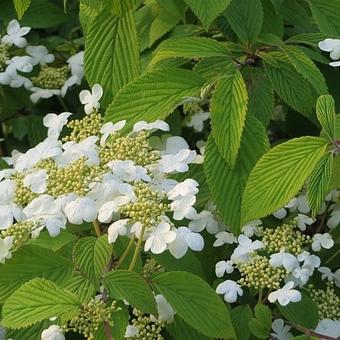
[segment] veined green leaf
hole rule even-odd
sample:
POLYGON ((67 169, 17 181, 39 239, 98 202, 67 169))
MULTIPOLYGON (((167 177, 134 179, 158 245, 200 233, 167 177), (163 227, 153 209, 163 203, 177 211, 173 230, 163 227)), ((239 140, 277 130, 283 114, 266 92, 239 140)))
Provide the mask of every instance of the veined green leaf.
POLYGON ((134 123, 142 120, 151 121, 158 119, 165 119, 186 97, 196 95, 204 85, 205 81, 197 74, 188 70, 172 68, 158 69, 143 74, 134 81, 122 89, 108 108, 105 117, 106 121, 118 121, 123 119, 127 119, 126 130, 132 127, 134 123))
POLYGON ((241 214, 242 212, 242 222, 245 223, 251 220, 264 217, 284 206, 288 201, 296 195, 312 172, 321 158, 325 153, 327 146, 327 140, 317 137, 304 137, 292 139, 275 147, 265 154, 261 158, 253 169, 249 176, 243 196, 241 214))
POLYGON ((37 323, 30 327, 18 329, 6 329, 6 339, 12 339, 17 340, 15 339, 34 340, 41 339, 41 332, 44 330, 48 328, 51 323, 49 320, 45 320, 42 322, 37 323))
POLYGON ((156 65, 160 61, 165 59, 182 57, 187 58, 201 58, 217 56, 227 56, 229 52, 225 45, 213 39, 202 37, 184 37, 186 38, 168 39, 161 43, 155 52, 154 56, 149 65, 149 67, 156 65))
POLYGON ((312 213, 315 217, 325 199, 325 197, 329 189, 332 174, 333 162, 333 154, 329 152, 329 153, 325 154, 315 168, 312 173, 308 185, 308 189, 307 194, 309 206, 312 208, 312 213))
POLYGON ((216 78, 220 78, 234 63, 231 58, 225 57, 212 57, 204 59, 201 60, 195 65, 194 70, 196 72, 206 79, 207 81, 211 81, 216 78))
POLYGON ((112 13, 119 16, 122 16, 136 5, 137 1, 138 0, 104 0, 106 5, 106 8, 110 10, 111 12, 112 13))
POLYGON ((203 334, 209 336, 219 338, 233 338, 235 335, 229 315, 228 310, 222 301, 211 287, 204 281, 198 277, 190 273, 184 272, 168 272, 158 274, 152 279, 152 283, 157 289, 166 299, 173 308, 182 319, 191 326, 203 334))
POLYGON ((335 103, 333 97, 329 95, 323 95, 325 96, 320 96, 317 101, 316 107, 316 111, 317 117, 322 127, 330 139, 333 140, 335 136, 336 119, 335 108, 335 103))
POLYGON ((298 73, 312 85, 319 95, 328 93, 326 82, 321 72, 316 66, 311 59, 310 59, 300 50, 296 47, 292 46, 287 46, 283 48, 289 60, 295 68, 298 73))
POLYGON ((70 318, 77 313, 81 305, 80 300, 73 294, 66 290, 60 288, 52 282, 45 279, 35 278, 35 279, 24 284, 11 295, 5 302, 2 309, 2 325, 11 328, 18 328, 27 327, 36 323, 55 316, 61 317, 70 318))
POLYGON ((249 321, 251 320, 253 315, 252 310, 249 305, 241 305, 232 309, 231 314, 231 319, 237 336, 237 340, 248 340, 251 334, 251 332, 248 325, 249 321))
POLYGON ((262 304, 257 304, 254 309, 255 313, 255 318, 250 319, 249 325, 251 332, 257 337, 261 339, 268 339, 271 330, 272 324, 272 314, 270 308, 262 304))
POLYGON ((208 28, 215 18, 227 8, 231 1, 232 0, 208 0, 210 1, 202 0, 184 0, 187 4, 201 21, 204 27, 208 28))
POLYGON ((333 163, 332 174, 330 183, 329 190, 338 189, 340 189, 340 156, 336 156, 333 161, 333 163))
POLYGON ((116 16, 104 10, 91 22, 86 40, 85 57, 85 74, 87 79, 91 86, 98 82, 103 88, 104 94, 101 102, 105 108, 112 100, 115 94, 126 84, 132 81, 140 72, 140 64, 138 40, 137 35, 134 17, 131 11, 127 12, 121 17, 116 16))
POLYGON ((265 128, 260 122, 253 117, 248 115, 241 142, 241 145, 237 160, 234 168, 230 168, 220 153, 212 136, 210 134, 205 151, 205 157, 204 168, 207 180, 212 196, 214 202, 217 206, 218 211, 225 223, 236 234, 240 232, 240 221, 241 201, 245 185, 250 172, 258 160, 269 148, 269 144, 265 128))
POLYGON ((340 23, 338 15, 340 11, 340 0, 330 0, 326 1, 322 0, 308 0, 309 4, 315 19, 321 32, 327 35, 336 36, 340 35, 340 23))
POLYGON ((15 9, 19 19, 21 19, 25 12, 27 10, 31 3, 31 0, 13 0, 15 9))
POLYGON ((260 0, 233 0, 225 13, 226 16, 232 28, 242 43, 249 44, 253 43, 256 39, 261 30, 262 25, 263 21, 263 9, 260 0))
POLYGON ((104 278, 104 286, 107 290, 110 296, 110 297, 114 298, 128 301, 131 305, 144 312, 155 315, 157 314, 156 303, 153 294, 151 290, 144 279, 137 273, 126 270, 117 270, 106 274, 104 278))
POLYGON ((236 161, 241 142, 242 133, 246 117, 248 101, 248 92, 241 73, 232 65, 217 85, 211 101, 210 109, 211 113, 212 132, 217 145, 222 155, 230 167, 233 167, 236 161))
POLYGON ((95 295, 96 291, 96 290, 93 284, 86 278, 79 274, 75 273, 74 276, 69 279, 64 286, 64 288, 73 293, 78 297, 82 303, 86 303, 95 295))
POLYGON ((302 44, 307 45, 313 47, 317 47, 320 41, 325 39, 326 37, 324 34, 320 33, 301 33, 303 34, 298 34, 293 36, 289 38, 284 42, 287 44, 302 44))

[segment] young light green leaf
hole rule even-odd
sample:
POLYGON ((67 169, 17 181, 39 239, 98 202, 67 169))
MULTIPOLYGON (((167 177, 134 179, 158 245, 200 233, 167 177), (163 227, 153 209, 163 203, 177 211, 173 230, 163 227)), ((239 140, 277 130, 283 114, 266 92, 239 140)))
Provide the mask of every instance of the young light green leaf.
POLYGON ((255 318, 250 319, 249 325, 251 332, 257 337, 261 339, 268 339, 268 338, 270 334, 272 323, 272 314, 270 308, 262 304, 257 304, 255 307, 255 318))
POLYGON ((327 140, 317 137, 307 136, 293 139, 278 145, 262 156, 253 169, 248 179, 245 190, 243 195, 241 212, 242 216, 242 222, 245 223, 251 220, 264 217, 277 210, 283 206, 296 195, 312 172, 315 167, 326 151, 327 145, 327 140))
POLYGON ((241 202, 244 189, 249 174, 259 158, 269 149, 269 144, 265 128, 260 122, 253 117, 248 116, 242 137, 240 151, 234 168, 230 167, 220 153, 211 134, 205 150, 205 157, 204 168, 207 180, 212 196, 214 202, 217 206, 218 211, 225 223, 235 234, 240 232, 241 221, 240 220, 241 202))
POLYGON ((222 155, 230 167, 233 167, 236 161, 241 142, 242 132, 244 127, 247 110, 248 100, 248 94, 246 86, 241 73, 232 65, 217 85, 211 101, 210 109, 211 111, 211 116, 212 132, 217 145, 222 155))
POLYGON ((96 289, 92 283, 86 278, 79 274, 75 273, 73 277, 72 277, 65 283, 64 288, 73 293, 78 297, 82 303, 86 303, 95 295, 96 291, 96 289))
POLYGON ((150 68, 154 66, 162 60, 181 57, 192 59, 193 58, 203 58, 207 57, 220 56, 224 57, 228 55, 229 51, 226 46, 219 42, 213 39, 202 37, 183 37, 185 38, 168 39, 161 43, 155 52, 153 58, 150 62, 148 67, 150 68))
POLYGON ((232 0, 210 0, 209 2, 205 0, 184 0, 187 4, 201 21, 204 27, 207 29, 216 17, 221 13, 227 8, 231 1, 232 0))
POLYGON ((30 5, 31 4, 31 0, 13 0, 15 9, 18 16, 18 19, 21 19, 26 11, 30 5))
POLYGON ((340 157, 339 155, 334 158, 333 163, 332 174, 330 183, 329 188, 329 190, 338 189, 340 188, 340 157))
POLYGON ((105 120, 115 122, 123 119, 127 119, 126 130, 130 128, 137 122, 142 120, 151 121, 158 119, 165 119, 186 97, 197 95, 199 91, 204 85, 205 81, 197 74, 188 70, 173 68, 165 68, 167 69, 155 70, 143 74, 121 90, 106 111, 105 120))
POLYGON ((52 282, 45 279, 35 278, 35 279, 24 284, 11 295, 5 302, 2 309, 2 325, 11 328, 18 328, 27 327, 36 323, 55 316, 61 317, 70 318, 77 313, 81 305, 80 301, 75 295, 68 291, 60 288, 52 282))
POLYGON ((107 290, 110 297, 114 298, 128 301, 132 306, 146 313, 156 315, 157 313, 156 303, 152 292, 146 282, 138 273, 125 270, 117 270, 112 272, 108 273, 104 276, 104 286, 107 290))
POLYGON ((211 287, 204 281, 200 278, 190 273, 177 271, 173 272, 161 273, 157 275, 152 279, 152 283, 157 289, 166 299, 179 316, 188 324, 203 334, 209 336, 219 338, 233 338, 235 335, 229 315, 228 310, 222 301, 211 287))
POLYGON ((78 270, 86 276, 90 281, 96 285, 99 284, 99 280, 105 271, 106 267, 110 260, 112 253, 112 246, 108 243, 107 236, 103 236, 99 238, 91 237, 84 237, 79 240, 76 244, 73 249, 73 258, 76 266, 78 270))
POLYGON ((105 0, 106 8, 112 12, 110 13, 112 13, 119 16, 124 16, 126 13, 127 12, 135 6, 137 2, 137 0, 105 0))
POLYGON ((336 117, 335 110, 335 103, 333 97, 329 95, 323 95, 318 98, 316 105, 316 111, 317 117, 322 127, 328 136, 329 139, 333 140, 335 136, 336 117))
POLYGON ((287 46, 283 48, 283 49, 287 56, 289 60, 299 74, 312 85, 319 95, 326 94, 328 93, 326 82, 324 77, 320 70, 316 66, 313 61, 306 56, 301 50, 296 47, 292 46, 287 46))
POLYGON ((241 305, 232 309, 231 314, 231 319, 237 336, 237 340, 248 340, 251 334, 248 323, 252 318, 253 315, 252 310, 249 305, 241 305))
POLYGON ((309 206, 311 207, 312 213, 314 217, 316 215, 325 199, 325 197, 329 189, 332 174, 333 162, 333 155, 330 151, 329 153, 325 154, 319 162, 313 171, 311 175, 309 180, 307 194, 309 206))
POLYGON ((36 277, 42 277, 50 280, 58 284, 64 284, 70 277, 72 275, 73 265, 71 261, 55 253, 51 250, 37 246, 27 245, 16 251, 15 256, 4 264, 0 265, 0 301, 3 301, 25 282, 36 277))
POLYGON ((126 84, 130 82, 140 74, 140 62, 138 41, 134 18, 131 10, 120 17, 111 14, 104 10, 91 22, 86 39, 85 58, 85 74, 88 81, 91 85, 98 83, 104 88, 104 95, 101 101, 103 107, 106 107, 112 100, 115 94, 126 84))
POLYGON ((256 39, 261 30, 262 25, 263 21, 263 9, 260 0, 233 0, 225 13, 226 16, 232 28, 242 43, 249 44, 253 43, 256 39))

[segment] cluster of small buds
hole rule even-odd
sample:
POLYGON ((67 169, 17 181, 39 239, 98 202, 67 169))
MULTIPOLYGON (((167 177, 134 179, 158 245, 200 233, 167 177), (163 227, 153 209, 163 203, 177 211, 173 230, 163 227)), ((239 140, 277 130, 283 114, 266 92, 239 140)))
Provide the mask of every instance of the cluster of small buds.
POLYGON ((293 224, 284 224, 274 228, 265 228, 260 227, 258 232, 262 237, 262 241, 266 248, 270 252, 279 252, 284 249, 285 251, 290 253, 296 255, 300 254, 303 250, 305 246, 311 243, 311 239, 309 235, 302 234, 293 224))
POLYGON ((9 60, 10 56, 9 51, 9 46, 6 44, 1 44, 0 42, 0 72, 1 72, 5 69, 7 64, 5 63, 9 60))
POLYGON ((316 288, 312 285, 309 285, 309 289, 311 297, 317 305, 319 313, 320 319, 324 319, 326 318, 336 320, 340 320, 340 298, 337 294, 335 290, 333 282, 328 282, 325 290, 316 288))
POLYGON ((13 179, 15 182, 15 194, 14 201, 18 206, 25 207, 30 202, 37 197, 39 195, 33 192, 29 188, 24 185, 24 175, 18 172, 13 175, 13 179))
POLYGON ((122 208, 120 212, 124 215, 129 218, 131 224, 139 222, 147 228, 155 225, 161 222, 164 215, 167 210, 169 210, 169 204, 161 202, 167 197, 165 195, 159 192, 154 191, 146 184, 142 182, 135 182, 135 194, 137 198, 136 202, 131 202, 126 205, 122 208))
POLYGON ((103 123, 102 116, 98 112, 94 112, 81 119, 76 119, 69 122, 66 126, 71 129, 70 133, 62 139, 64 143, 70 141, 78 142, 82 141, 91 136, 98 136, 103 123))
POLYGON ((138 333, 133 336, 127 338, 132 339, 136 339, 147 340, 151 339, 156 340, 163 340, 164 338, 161 333, 167 322, 157 320, 154 316, 151 315, 149 316, 140 311, 133 309, 133 313, 134 317, 131 321, 130 324, 136 328, 136 331, 138 328, 138 333))
POLYGON ((58 68, 59 67, 55 67, 44 65, 43 65, 40 70, 39 74, 36 76, 31 78, 34 85, 41 88, 48 89, 58 89, 62 87, 66 81, 69 75, 69 69, 66 65, 58 68))
POLYGON ((112 304, 108 306, 102 300, 98 299, 92 299, 85 305, 81 309, 78 315, 74 316, 68 323, 62 326, 63 331, 66 332, 72 331, 80 334, 84 336, 87 340, 94 340, 100 324, 103 322, 108 322, 112 327, 113 323, 111 316, 112 312, 119 310, 119 306, 117 309, 117 304, 115 300, 112 304))
POLYGON ((266 288, 271 289, 278 289, 280 285, 283 280, 287 275, 287 271, 283 268, 280 267, 274 268, 269 264, 269 260, 267 257, 255 254, 251 256, 250 261, 246 262, 237 264, 237 267, 241 275, 241 279, 238 280, 238 282, 241 286, 245 286, 249 288, 262 289, 266 288))
POLYGON ((144 278, 149 279, 155 274, 160 273, 165 271, 163 267, 157 263, 155 259, 151 258, 147 258, 143 267, 142 270, 141 274, 144 278))
POLYGON ((24 221, 22 222, 18 222, 9 227, 8 229, 1 231, 1 238, 12 237, 13 237, 13 247, 14 249, 18 248, 26 242, 32 235, 36 231, 40 228, 40 226, 39 222, 28 221, 24 221))

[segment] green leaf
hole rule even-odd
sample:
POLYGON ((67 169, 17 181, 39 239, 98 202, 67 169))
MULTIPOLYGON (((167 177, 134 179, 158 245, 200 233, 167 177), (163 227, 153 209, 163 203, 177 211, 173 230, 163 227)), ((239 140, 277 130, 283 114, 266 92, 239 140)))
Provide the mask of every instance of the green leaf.
POLYGON ((99 238, 91 237, 84 237, 79 240, 76 244, 73 249, 73 258, 75 265, 90 281, 96 285, 99 284, 99 280, 105 271, 108 264, 110 260, 112 253, 112 246, 108 243, 107 236, 105 235, 99 238))
POLYGON ((311 175, 309 180, 307 194, 309 206, 311 207, 312 213, 314 217, 317 214, 321 206, 324 201, 329 189, 332 174, 333 164, 333 154, 330 152, 323 156, 313 171, 311 175))
POLYGON ((155 52, 154 56, 149 65, 150 68, 157 64, 162 60, 166 59, 182 57, 187 58, 201 58, 217 56, 227 56, 229 52, 225 45, 213 39, 202 37, 183 37, 185 38, 168 39, 161 43, 155 52))
POLYGON ((25 12, 28 8, 30 6, 31 0, 13 0, 15 9, 17 13, 19 19, 21 19, 25 12))
POLYGON ((333 140, 335 136, 336 119, 335 108, 335 103, 333 97, 329 95, 323 95, 325 96, 320 96, 317 101, 316 107, 316 111, 317 117, 322 127, 328 136, 329 140, 333 140))
POLYGON ((260 0, 233 0, 225 13, 226 16, 233 30, 236 34, 242 43, 247 44, 253 43, 256 39, 261 30, 262 25, 263 21, 263 9, 260 0))
POLYGON ((251 332, 248 325, 249 322, 252 318, 253 314, 251 308, 247 305, 241 305, 232 309, 231 314, 231 318, 237 337, 238 340, 248 340, 251 334, 251 332))
POLYGON ((231 66, 224 76, 217 85, 211 101, 210 109, 211 113, 212 134, 221 153, 230 167, 233 167, 236 161, 241 142, 242 132, 244 127, 247 110, 248 100, 248 94, 246 86, 241 73, 232 64, 231 66))
POLYGON ((265 154, 261 158, 253 169, 248 179, 243 196, 242 205, 242 222, 245 223, 251 220, 264 217, 284 206, 288 201, 296 195, 312 172, 315 167, 326 151, 327 145, 327 141, 322 138, 306 136, 298 138, 292 139, 275 147, 265 154))
POLYGON ((196 64, 194 68, 194 71, 201 75, 206 80, 211 82, 212 79, 216 78, 220 78, 230 67, 233 63, 232 59, 227 57, 210 57, 212 58, 203 59, 196 64))
POLYGON ((117 270, 112 272, 108 273, 104 276, 104 286, 107 290, 111 298, 114 298, 128 301, 132 306, 146 313, 156 315, 157 313, 156 303, 153 294, 151 290, 148 286, 146 282, 138 273, 125 270, 117 270))
POLYGON ((187 4, 201 21, 204 27, 207 29, 217 16, 221 13, 227 8, 231 1, 232 0, 210 0, 209 2, 205 0, 184 0, 187 4))
POLYGON ((322 0, 308 0, 309 4, 315 19, 321 32, 327 35, 336 36, 340 35, 340 23, 338 15, 340 11, 340 0, 330 0, 326 1, 322 0))
POLYGON ((295 303, 290 303, 286 306, 282 306, 278 304, 278 307, 283 316, 287 319, 295 323, 295 324, 299 324, 305 327, 310 329, 314 329, 317 325, 319 320, 318 308, 311 298, 305 294, 301 293, 302 297, 301 301, 295 303))
POLYGON ((270 334, 272 323, 272 314, 270 308, 262 304, 257 304, 255 307, 255 318, 252 318, 249 322, 249 327, 252 333, 257 337, 261 339, 268 339, 268 338, 270 334))
POLYGON ((264 53, 259 55, 264 59, 266 73, 272 84, 274 89, 285 102, 295 110, 303 114, 311 116, 316 99, 316 95, 314 93, 312 88, 306 80, 296 72, 295 68, 290 63, 284 54, 277 52, 273 52, 269 53, 264 53))
POLYGON ((172 68, 151 71, 143 74, 134 81, 122 89, 108 108, 106 112, 105 120, 115 122, 124 119, 128 120, 124 130, 130 129, 136 122, 143 120, 152 121, 159 119, 165 119, 186 97, 196 95, 204 84, 204 80, 197 74, 188 70, 172 68))
POLYGON ((326 82, 324 77, 320 71, 316 66, 311 59, 310 59, 300 50, 296 47, 292 46, 287 46, 283 48, 289 60, 300 75, 312 85, 319 95, 328 93, 326 82))
POLYGON ((94 19, 89 28, 85 46, 85 74, 87 79, 91 86, 98 82, 103 88, 104 94, 101 103, 105 107, 110 103, 117 92, 126 84, 130 82, 139 75, 140 71, 139 49, 134 17, 131 11, 127 12, 122 18, 109 13, 104 10, 94 19))
POLYGON ((320 33, 302 33, 293 36, 286 40, 285 41, 286 44, 302 44, 307 45, 314 48, 318 47, 318 43, 322 40, 323 40, 327 37, 324 34, 320 33))
POLYGON ((336 156, 333 161, 332 175, 330 184, 329 189, 330 190, 336 189, 340 189, 340 156, 336 156))
POLYGON ((183 272, 168 272, 156 275, 152 280, 153 284, 166 299, 181 318, 187 323, 198 331, 205 335, 218 338, 233 338, 235 335, 231 322, 227 308, 212 288, 204 281, 191 273, 183 272))
POLYGON ((66 245, 72 242, 76 241, 77 237, 74 235, 64 230, 61 230, 60 234, 54 237, 51 237, 48 232, 49 231, 44 231, 40 233, 39 237, 31 241, 31 244, 37 246, 53 250, 53 251, 57 251, 66 245))
POLYGON ((161 7, 171 14, 175 16, 180 17, 184 14, 186 9, 186 5, 184 1, 182 0, 174 0, 170 1, 166 0, 156 0, 158 4, 160 4, 161 7))
POLYGON ((112 13, 119 16, 122 16, 136 5, 137 1, 138 0, 105 0, 106 2, 106 6, 111 12, 112 13))
POLYGON ((241 202, 244 189, 247 179, 256 162, 269 148, 268 140, 265 128, 259 121, 252 117, 248 116, 242 137, 240 151, 234 168, 230 168, 220 153, 212 136, 210 135, 205 151, 205 157, 204 168, 207 180, 214 202, 217 206, 218 211, 224 221, 235 234, 239 233, 240 229, 240 220, 241 202))
POLYGON ((79 298, 82 303, 86 303, 93 297, 96 292, 96 290, 94 286, 88 279, 84 277, 79 274, 75 273, 73 277, 68 280, 64 286, 64 288, 75 294, 79 298))
POLYGON ((0 265, 0 301, 4 301, 15 290, 25 282, 36 277, 42 277, 50 280, 58 284, 63 284, 70 278, 73 269, 73 265, 71 261, 58 255, 51 250, 31 245, 27 245, 17 250, 14 257, 3 264, 0 265))
POLYGON ((9 297, 4 304, 2 310, 2 325, 6 327, 18 329, 17 328, 27 327, 36 323, 55 316, 61 317, 70 318, 78 312, 81 305, 80 300, 73 294, 65 290, 60 288, 52 282, 45 279, 35 278, 35 279, 24 284, 9 297))

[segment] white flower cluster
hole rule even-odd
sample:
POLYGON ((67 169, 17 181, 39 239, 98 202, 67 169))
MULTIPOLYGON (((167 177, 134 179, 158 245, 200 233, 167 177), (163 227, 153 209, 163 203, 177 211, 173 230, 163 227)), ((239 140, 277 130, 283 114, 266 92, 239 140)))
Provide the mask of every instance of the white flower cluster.
POLYGON ((11 158, 6 159, 12 168, 0 171, 0 253, 0 261, 3 262, 11 257, 12 251, 30 237, 37 237, 42 229, 46 228, 51 236, 56 236, 68 223, 99 222, 108 234, 108 241, 113 244, 121 234, 144 241, 144 250, 159 254, 168 249, 175 258, 183 257, 189 248, 195 251, 202 251, 205 242, 199 232, 206 228, 210 232, 218 232, 218 226, 210 211, 204 210, 198 213, 194 207, 198 190, 198 182, 189 178, 180 183, 169 177, 174 174, 186 172, 197 156, 195 151, 191 150, 183 138, 168 136, 162 149, 154 150, 149 143, 149 138, 155 130, 169 131, 169 126, 163 120, 150 123, 142 121, 135 124, 132 131, 126 134, 121 133, 126 121, 93 124, 92 121, 100 122, 99 101, 103 91, 100 85, 94 85, 92 92, 85 90, 80 93, 80 100, 84 104, 87 115, 83 120, 67 121, 72 113, 48 114, 44 119, 44 124, 48 129, 48 137, 36 146, 25 153, 14 152, 11 158), (65 125, 75 128, 72 133, 60 141, 59 137, 65 125))
POLYGON ((62 67, 56 67, 50 66, 55 60, 55 56, 49 53, 46 47, 42 45, 34 46, 27 45, 27 41, 25 37, 30 31, 31 27, 20 27, 19 21, 15 20, 10 21, 7 27, 7 34, 1 38, 0 49, 0 84, 16 88, 24 87, 32 93, 30 97, 35 104, 41 98, 46 99, 55 95, 64 97, 68 89, 75 84, 80 85, 83 77, 84 52, 80 52, 68 58, 66 64, 62 67))

